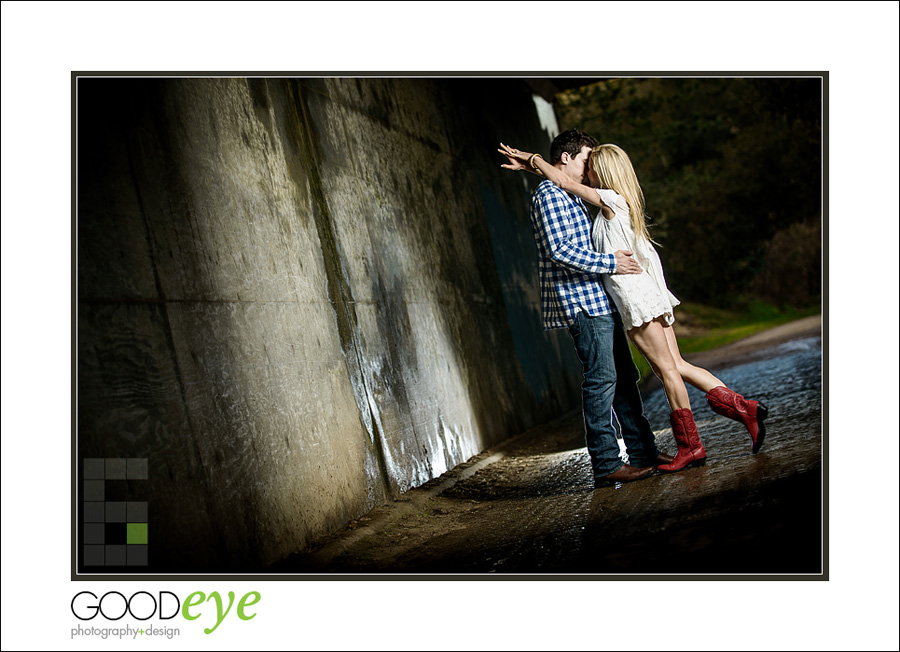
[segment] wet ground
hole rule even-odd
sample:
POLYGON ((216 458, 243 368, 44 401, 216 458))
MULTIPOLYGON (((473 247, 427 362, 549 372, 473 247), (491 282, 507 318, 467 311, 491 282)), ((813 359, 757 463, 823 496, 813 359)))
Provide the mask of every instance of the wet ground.
MULTIPOLYGON (((750 454, 750 439, 742 425, 711 412, 699 390, 688 389, 698 428, 708 454, 706 466, 595 491, 586 452, 580 411, 530 431, 477 456, 444 475, 361 518, 313 552, 290 559, 272 570, 293 573, 372 575, 566 574, 653 575, 820 575, 823 571, 823 447, 821 338, 818 319, 808 320, 694 358, 734 389, 769 406, 768 437, 759 455, 750 454)), ((657 387, 645 395, 645 412, 655 428, 660 449, 675 454, 664 393, 657 387)))

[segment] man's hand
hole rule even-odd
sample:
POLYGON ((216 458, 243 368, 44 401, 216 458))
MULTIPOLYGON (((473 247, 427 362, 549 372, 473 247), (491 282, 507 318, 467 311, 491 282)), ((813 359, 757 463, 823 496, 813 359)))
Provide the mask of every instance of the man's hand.
POLYGON ((614 253, 616 261, 616 269, 615 274, 640 274, 643 270, 639 263, 633 258, 633 252, 625 250, 615 251, 614 253))

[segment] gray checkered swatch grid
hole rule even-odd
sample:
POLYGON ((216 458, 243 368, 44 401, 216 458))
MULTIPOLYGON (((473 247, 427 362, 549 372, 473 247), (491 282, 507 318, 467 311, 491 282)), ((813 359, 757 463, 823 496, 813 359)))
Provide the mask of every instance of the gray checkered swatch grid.
POLYGON ((148 503, 142 502, 106 501, 106 480, 148 480, 148 458, 89 458, 84 460, 82 478, 84 487, 83 502, 83 533, 82 560, 84 566, 148 566, 148 503), (106 540, 106 524, 122 524, 126 529, 126 544, 109 544, 106 540))

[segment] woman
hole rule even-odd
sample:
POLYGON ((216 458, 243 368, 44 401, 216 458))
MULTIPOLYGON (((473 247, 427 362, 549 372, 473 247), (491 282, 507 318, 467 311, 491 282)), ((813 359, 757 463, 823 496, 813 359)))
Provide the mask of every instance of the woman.
POLYGON ((759 402, 748 400, 731 390, 707 370, 690 364, 681 357, 672 325, 674 321, 674 308, 679 302, 666 288, 661 264, 646 227, 643 193, 629 158, 621 148, 609 143, 592 149, 588 170, 589 186, 571 180, 537 154, 520 151, 502 144, 499 150, 511 163, 501 166, 512 170, 529 169, 543 176, 564 190, 601 209, 592 230, 593 245, 604 254, 623 249, 632 251, 645 271, 639 275, 604 275, 604 283, 621 315, 629 336, 661 380, 671 409, 670 421, 677 446, 677 454, 671 464, 656 467, 662 471, 675 471, 705 464, 706 454, 693 418, 685 381, 705 392, 708 403, 714 411, 744 424, 751 437, 753 454, 758 452, 764 440, 767 408, 759 402))

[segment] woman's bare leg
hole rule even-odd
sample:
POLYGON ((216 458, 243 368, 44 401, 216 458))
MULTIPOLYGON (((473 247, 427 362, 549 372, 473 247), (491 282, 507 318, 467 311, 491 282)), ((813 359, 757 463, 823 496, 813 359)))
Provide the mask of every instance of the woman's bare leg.
POLYGON ((678 369, 683 379, 704 392, 709 406, 715 412, 744 424, 752 440, 752 453, 757 453, 765 440, 766 435, 765 420, 768 415, 768 407, 754 400, 748 400, 727 387, 728 386, 705 369, 692 365, 681 358, 674 332, 671 327, 665 327, 666 336, 678 369))
POLYGON ((690 409, 690 403, 685 385, 669 346, 662 323, 658 320, 654 320, 628 330, 628 335, 647 360, 654 372, 661 379, 671 410, 690 409))
POLYGON ((720 380, 704 368, 698 367, 687 362, 681 357, 674 330, 670 325, 664 325, 663 329, 665 334, 669 349, 674 360, 678 371, 684 380, 705 393, 718 386, 725 386, 725 383, 720 380))

